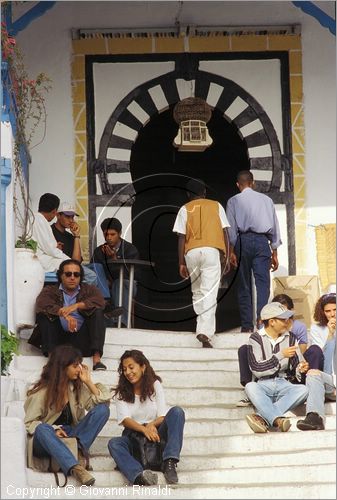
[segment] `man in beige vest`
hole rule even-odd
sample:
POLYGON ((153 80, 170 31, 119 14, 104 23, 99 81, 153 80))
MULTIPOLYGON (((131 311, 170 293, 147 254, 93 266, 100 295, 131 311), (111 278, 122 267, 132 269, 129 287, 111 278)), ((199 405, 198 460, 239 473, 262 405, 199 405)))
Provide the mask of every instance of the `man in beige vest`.
POLYGON ((211 339, 215 332, 215 317, 217 301, 217 296, 221 275, 221 258, 225 254, 226 262, 224 272, 229 271, 227 227, 229 226, 224 209, 217 201, 206 199, 206 187, 202 180, 190 179, 186 187, 190 201, 179 209, 173 229, 178 235, 179 273, 183 279, 191 278, 193 307, 197 317, 196 337, 205 348, 212 348, 211 339))

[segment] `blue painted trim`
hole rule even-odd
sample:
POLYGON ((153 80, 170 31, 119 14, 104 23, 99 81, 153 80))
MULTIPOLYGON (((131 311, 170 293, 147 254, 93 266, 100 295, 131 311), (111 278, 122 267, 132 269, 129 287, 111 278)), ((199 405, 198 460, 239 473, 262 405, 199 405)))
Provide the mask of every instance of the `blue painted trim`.
MULTIPOLYGON (((11 84, 10 75, 8 71, 8 62, 1 62, 1 81, 2 85, 1 88, 2 92, 1 101, 2 104, 1 109, 1 121, 10 121, 11 124, 13 137, 16 137, 17 129, 17 123, 16 119, 17 113, 17 106, 15 97, 14 93, 7 90, 11 88, 11 84)), ((28 183, 29 167, 30 161, 31 161, 29 152, 26 146, 22 144, 19 151, 25 182, 28 183)))
POLYGON ((334 35, 336 35, 336 21, 313 3, 314 2, 308 1, 293 1, 292 3, 297 7, 307 14, 315 18, 323 27, 328 28, 330 32, 334 35))
POLYGON ((6 247, 6 190, 11 181, 12 175, 11 160, 1 157, 0 161, 1 175, 1 188, 0 197, 1 201, 0 210, 0 216, 2 232, 1 243, 1 261, 0 259, 2 281, 1 279, 0 296, 1 301, 0 306, 0 323, 8 326, 7 296, 7 270, 6 247))
POLYGON ((8 31, 11 35, 16 36, 19 32, 23 30, 32 22, 43 15, 46 12, 52 8, 56 3, 56 1, 42 1, 33 7, 22 16, 14 22, 8 25, 8 31))
POLYGON ((8 31, 12 24, 12 6, 11 2, 7 2, 2 8, 1 14, 4 16, 7 30, 8 31))

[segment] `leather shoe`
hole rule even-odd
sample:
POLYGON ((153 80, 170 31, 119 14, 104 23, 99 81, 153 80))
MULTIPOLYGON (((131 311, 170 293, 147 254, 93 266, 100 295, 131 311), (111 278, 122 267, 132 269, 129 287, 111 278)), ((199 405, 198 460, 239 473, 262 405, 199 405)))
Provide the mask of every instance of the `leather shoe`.
POLYGON ((176 460, 172 458, 168 458, 170 459, 165 460, 162 465, 162 470, 167 483, 168 484, 174 484, 178 483, 178 478, 176 470, 176 460))
POLYGON ((202 334, 198 334, 196 337, 198 341, 200 341, 202 343, 202 347, 205 348, 213 348, 212 344, 211 344, 210 340, 206 335, 202 334))
POLYGON ((309 412, 306 416, 304 420, 298 420, 297 424, 297 428, 304 431, 311 430, 324 430, 324 427, 325 428, 323 419, 320 415, 315 412, 309 412))
POLYGON ((93 370, 96 371, 103 371, 107 369, 106 365, 105 365, 100 361, 99 361, 93 365, 93 370))

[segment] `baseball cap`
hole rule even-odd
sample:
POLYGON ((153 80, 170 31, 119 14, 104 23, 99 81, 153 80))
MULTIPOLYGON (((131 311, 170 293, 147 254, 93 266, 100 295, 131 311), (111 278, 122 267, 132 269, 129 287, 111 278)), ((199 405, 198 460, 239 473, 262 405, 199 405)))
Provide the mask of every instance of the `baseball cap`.
POLYGON ((73 215, 79 216, 80 215, 75 212, 75 206, 67 202, 62 202, 59 207, 58 209, 58 213, 63 213, 70 216, 73 215))
POLYGON ((267 320, 273 318, 284 319, 288 319, 294 315, 294 311, 288 310, 285 306, 278 302, 271 302, 262 308, 260 316, 262 320, 267 320))

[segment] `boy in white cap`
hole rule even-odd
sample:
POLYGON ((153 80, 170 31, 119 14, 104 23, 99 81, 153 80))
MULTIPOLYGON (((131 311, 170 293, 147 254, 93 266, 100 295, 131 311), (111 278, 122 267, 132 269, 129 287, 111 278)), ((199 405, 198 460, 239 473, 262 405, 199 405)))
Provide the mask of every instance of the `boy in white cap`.
POLYGON ((266 433, 270 427, 275 427, 284 432, 288 431, 291 425, 290 420, 283 416, 287 411, 300 405, 308 398, 308 388, 302 384, 293 384, 287 380, 289 374, 295 372, 300 382, 302 371, 305 371, 304 363, 299 363, 297 352, 296 337, 287 330, 289 318, 294 315, 294 311, 289 310, 279 302, 273 302, 264 306, 261 311, 261 319, 264 325, 262 329, 252 334, 249 339, 248 350, 248 359, 250 368, 256 380, 255 382, 249 382, 245 387, 246 394, 256 409, 256 413, 246 416, 247 423, 255 433, 266 433))
MULTIPOLYGON (((60 204, 56 215, 57 221, 51 227, 59 249, 70 258, 77 260, 82 263, 82 256, 80 240, 80 226, 73 218, 78 215, 73 204, 65 201, 60 204)), ((122 309, 110 307, 110 293, 108 283, 105 274, 103 266, 99 264, 86 264, 82 266, 84 270, 84 280, 88 283, 97 286, 108 303, 105 312, 107 316, 116 317, 122 314, 122 309)))
POLYGON ((74 217, 78 216, 73 205, 67 202, 62 202, 59 207, 56 216, 57 220, 51 227, 59 248, 70 258, 75 259, 81 262, 82 258, 80 240, 80 226, 75 222, 74 217))

